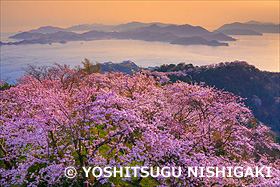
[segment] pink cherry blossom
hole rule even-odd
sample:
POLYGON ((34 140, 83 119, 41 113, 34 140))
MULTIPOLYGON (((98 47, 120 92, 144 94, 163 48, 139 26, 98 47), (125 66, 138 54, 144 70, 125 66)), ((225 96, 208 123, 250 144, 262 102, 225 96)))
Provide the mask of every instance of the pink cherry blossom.
POLYGON ((12 186, 16 185, 29 186, 87 186, 108 183, 112 186, 125 184, 129 185, 141 183, 142 178, 135 179, 131 178, 119 181, 101 178, 86 178, 81 171, 82 166, 132 166, 130 165, 161 167, 167 166, 182 167, 183 171, 179 178, 165 178, 161 176, 148 179, 158 186, 233 186, 280 186, 280 160, 273 156, 272 152, 280 149, 270 135, 270 129, 257 121, 253 116, 250 110, 242 103, 242 99, 230 93, 202 85, 179 82, 166 84, 169 80, 166 74, 159 72, 138 72, 131 76, 120 73, 111 73, 86 75, 77 70, 72 70, 67 66, 59 65, 55 68, 50 69, 44 77, 35 78, 27 75, 19 80, 16 86, 1 92, 0 161, 0 186, 12 186), (186 166, 241 166, 246 167, 265 166, 272 167, 271 178, 229 178, 225 177, 203 178, 187 177, 186 166), (69 179, 64 176, 64 167, 73 166, 80 172, 75 179, 69 179))

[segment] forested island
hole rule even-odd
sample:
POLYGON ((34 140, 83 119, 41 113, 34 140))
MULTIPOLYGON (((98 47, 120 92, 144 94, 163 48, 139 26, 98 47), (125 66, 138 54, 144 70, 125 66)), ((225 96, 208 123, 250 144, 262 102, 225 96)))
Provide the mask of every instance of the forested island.
POLYGON ((146 23, 138 22, 130 22, 125 24, 115 25, 93 24, 89 24, 77 25, 66 28, 55 27, 51 26, 44 26, 37 29, 19 33, 9 37, 20 41, 6 42, 0 41, 0 45, 11 45, 34 44, 47 44, 58 43, 65 44, 70 41, 90 41, 97 40, 120 39, 167 42, 171 44, 184 45, 196 45, 219 46, 228 46, 229 44, 223 41, 236 41, 236 39, 228 35, 261 35, 264 33, 279 33, 279 24, 256 22, 258 21, 249 21, 251 22, 241 23, 237 22, 229 24, 226 24, 217 29, 212 32, 200 26, 194 26, 187 24, 181 25, 161 23, 159 22, 146 23))
POLYGON ((262 35, 262 33, 280 33, 280 25, 269 22, 262 22, 251 20, 253 21, 244 22, 246 23, 237 22, 226 24, 223 25, 214 31, 215 32, 221 32, 225 34, 234 35, 262 35))

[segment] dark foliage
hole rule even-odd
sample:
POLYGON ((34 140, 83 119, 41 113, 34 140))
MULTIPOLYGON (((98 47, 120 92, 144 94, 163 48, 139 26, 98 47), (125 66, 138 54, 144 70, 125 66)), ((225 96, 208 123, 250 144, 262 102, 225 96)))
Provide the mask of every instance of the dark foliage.
POLYGON ((187 64, 181 63, 177 65, 172 64, 168 65, 163 65, 155 71, 168 72, 172 72, 181 70, 186 72, 187 76, 183 76, 169 75, 169 76, 173 82, 180 80, 186 82, 204 82, 209 85, 231 92, 244 98, 246 98, 245 103, 253 112, 256 118, 272 128, 271 129, 276 133, 279 142, 280 140, 280 86, 279 81, 280 77, 280 73, 261 71, 255 67, 245 62, 236 61, 234 62, 229 62, 206 66, 195 67, 191 64, 187 64))

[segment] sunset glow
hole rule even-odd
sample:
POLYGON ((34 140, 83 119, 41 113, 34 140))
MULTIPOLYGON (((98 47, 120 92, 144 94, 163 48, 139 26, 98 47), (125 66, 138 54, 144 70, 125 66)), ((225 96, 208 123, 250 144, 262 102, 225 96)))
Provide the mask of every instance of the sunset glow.
POLYGON ((252 20, 265 21, 279 23, 279 1, 228 1, 224 2, 220 1, 200 1, 196 2, 190 1, 140 1, 94 1, 89 2, 73 1, 64 2, 60 1, 44 1, 46 2, 36 1, 25 2, 15 1, 11 2, 7 1, 1 1, 1 31, 18 31, 17 28, 27 29, 44 25, 63 26, 67 27, 72 25, 89 23, 118 24, 132 21, 151 22, 160 22, 182 24, 200 25, 209 29, 215 29, 223 24, 237 21, 244 22, 252 20))

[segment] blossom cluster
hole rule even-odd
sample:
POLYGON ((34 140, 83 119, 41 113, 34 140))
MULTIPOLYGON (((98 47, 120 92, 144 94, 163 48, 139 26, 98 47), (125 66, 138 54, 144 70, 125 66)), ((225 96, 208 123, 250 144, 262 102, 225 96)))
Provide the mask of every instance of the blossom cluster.
POLYGON ((273 154, 279 147, 270 135, 270 129, 257 121, 253 116, 250 110, 243 105, 242 99, 230 93, 202 85, 179 82, 167 84, 168 79, 163 75, 159 78, 146 72, 139 72, 132 75, 126 75, 122 73, 107 73, 103 74, 95 73, 88 75, 82 74, 77 71, 62 66, 54 71, 50 71, 47 77, 39 79, 27 75, 19 80, 16 86, 1 92, 0 159, 0 186, 24 185, 29 186, 85 186, 107 184, 112 186, 119 185, 139 186, 140 184, 150 186, 280 186, 280 161, 273 154), (81 171, 75 179, 69 179, 64 176, 64 169, 68 166, 74 166, 80 171, 85 167, 91 166, 102 167, 129 167, 133 166, 146 167, 180 167, 183 171, 181 177, 150 177, 133 176, 129 178, 105 177, 86 177, 81 171), (186 171, 189 166, 196 167, 271 167, 271 177, 249 177, 245 178, 223 177, 201 178, 189 177, 186 171))

